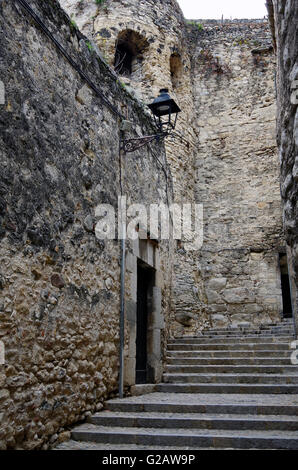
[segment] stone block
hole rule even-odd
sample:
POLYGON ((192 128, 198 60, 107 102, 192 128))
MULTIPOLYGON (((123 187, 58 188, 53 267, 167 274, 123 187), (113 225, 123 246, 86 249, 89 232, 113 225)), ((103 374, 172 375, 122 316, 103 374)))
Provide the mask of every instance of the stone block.
POLYGON ((151 393, 154 393, 156 390, 156 384, 136 384, 138 385, 133 385, 130 390, 132 396, 139 396, 151 393))
POLYGON ((247 314, 244 314, 238 313, 230 316, 231 322, 231 326, 234 327, 240 326, 244 327, 247 326, 249 327, 252 323, 253 318, 251 315, 247 314))
POLYGON ((208 288, 212 291, 220 291, 225 287, 227 282, 227 278, 213 278, 209 280, 208 284, 208 288))
POLYGON ((165 325, 164 322, 164 318, 162 314, 162 296, 161 289, 158 287, 154 286, 153 289, 153 303, 152 322, 152 326, 155 328, 159 329, 163 329, 165 325))
POLYGON ((213 290, 210 290, 206 289, 206 294, 208 301, 209 304, 218 303, 222 302, 221 298, 217 292, 213 290))
POLYGON ((76 95, 76 100, 81 104, 90 106, 92 101, 93 95, 93 93, 87 84, 86 83, 83 87, 79 89, 76 95))
POLYGON ((225 304, 213 304, 215 305, 210 305, 209 307, 211 311, 215 313, 219 313, 226 312, 227 310, 227 305, 225 304))
POLYGON ((229 320, 227 316, 226 315, 218 314, 214 314, 210 315, 211 319, 211 323, 213 328, 221 328, 225 327, 229 325, 229 320))
POLYGON ((237 287, 239 288, 234 288, 226 289, 223 294, 223 297, 226 302, 230 304, 239 304, 244 303, 249 301, 252 302, 253 298, 249 292, 247 288, 237 287))
POLYGON ((243 306, 243 312, 248 314, 252 314, 261 312, 263 311, 263 307, 261 305, 255 304, 247 304, 243 306))
POLYGON ((131 273, 136 273, 137 271, 137 257, 133 254, 131 252, 127 252, 126 255, 125 266, 126 264, 126 270, 131 273))
POLYGON ((127 120, 122 120, 120 125, 120 129, 121 131, 126 132, 131 131, 133 128, 133 123, 127 120))
POLYGON ((129 323, 130 324, 135 325, 136 323, 136 318, 137 306, 135 301, 128 299, 126 301, 126 318, 129 323))
POLYGON ((135 371, 136 365, 136 361, 134 357, 126 357, 124 363, 124 384, 129 386, 130 385, 134 385, 136 380, 135 379, 136 372, 135 371))
POLYGON ((192 325, 193 320, 197 319, 196 318, 196 316, 194 314, 185 312, 186 313, 179 313, 175 315, 175 320, 179 323, 187 327, 192 325))

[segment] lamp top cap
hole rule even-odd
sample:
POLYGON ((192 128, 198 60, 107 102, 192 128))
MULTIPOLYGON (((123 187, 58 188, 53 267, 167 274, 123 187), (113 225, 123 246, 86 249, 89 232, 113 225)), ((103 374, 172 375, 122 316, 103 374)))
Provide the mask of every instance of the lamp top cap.
POLYGON ((158 97, 154 99, 153 103, 149 105, 148 105, 151 110, 155 116, 161 116, 166 115, 170 113, 177 113, 181 111, 177 104, 175 102, 170 96, 168 92, 168 88, 162 88, 159 93, 160 93, 158 97), (164 109, 161 108, 162 105, 164 109))

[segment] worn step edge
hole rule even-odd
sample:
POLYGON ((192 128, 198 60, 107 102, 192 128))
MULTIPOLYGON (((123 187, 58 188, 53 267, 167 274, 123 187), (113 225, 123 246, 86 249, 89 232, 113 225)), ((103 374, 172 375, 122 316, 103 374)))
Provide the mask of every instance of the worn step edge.
MULTIPOLYGON (((200 350, 199 353, 201 355, 216 354, 214 355, 224 354, 222 353, 228 354, 232 356, 236 355, 237 353, 241 355, 235 357, 239 357, 242 355, 250 355, 254 358, 256 355, 261 355, 261 357, 265 357, 270 358, 273 353, 276 357, 280 353, 282 358, 283 357, 290 352, 290 349, 288 350, 283 349, 279 350, 270 350, 266 349, 262 350, 259 349, 256 351, 250 349, 248 350, 229 350, 223 349, 225 350, 210 350, 204 351, 200 350)), ((173 351, 168 351, 168 353, 173 353, 173 351)))
POLYGON ((119 401, 110 401, 106 402, 106 405, 111 412, 115 411, 144 412, 152 412, 189 413, 217 413, 240 414, 269 415, 271 414, 291 416, 298 416, 298 400, 296 405, 287 405, 247 404, 236 404, 232 403, 218 404, 203 403, 197 404, 166 402, 153 402, 143 403, 127 402, 124 400, 119 401))
POLYGON ((242 349, 255 351, 260 350, 290 350, 290 342, 286 343, 205 343, 198 345, 188 345, 182 344, 177 348, 176 346, 172 348, 167 348, 167 352, 177 352, 181 351, 185 352, 190 351, 198 351, 196 352, 207 350, 244 350, 242 349))
POLYGON ((102 429, 95 427, 97 429, 87 429, 81 428, 72 430, 72 439, 82 441, 116 443, 120 443, 146 445, 164 445, 171 446, 183 445, 192 446, 199 445, 205 447, 227 447, 236 448, 240 447, 247 448, 255 448, 298 449, 298 440, 297 433, 292 432, 279 431, 279 437, 267 431, 251 432, 247 436, 244 431, 240 436, 241 430, 236 430, 237 434, 224 430, 224 434, 217 431, 213 431, 206 434, 206 429, 199 433, 192 430, 181 432, 181 429, 160 429, 158 433, 153 429, 149 428, 143 429, 115 428, 107 429, 109 428, 102 429))
POLYGON ((255 342, 259 342, 262 340, 266 340, 263 342, 274 342, 274 343, 282 341, 289 341, 294 340, 294 333, 288 333, 283 335, 279 335, 278 338, 274 335, 247 335, 235 336, 229 335, 225 336, 217 335, 203 335, 199 338, 195 340, 184 340, 168 341, 167 345, 193 344, 199 344, 208 340, 212 342, 219 341, 225 341, 230 342, 231 340, 235 340, 244 342, 249 340, 252 342, 257 341, 255 342))
MULTIPOLYGON (((219 357, 200 357, 194 356, 190 357, 186 356, 181 356, 177 357, 171 357, 167 358, 167 364, 172 364, 174 360, 177 364, 177 361, 190 361, 199 365, 209 364, 210 365, 222 365, 226 364, 233 365, 262 365, 266 366, 273 365, 280 365, 291 366, 291 358, 265 358, 267 359, 259 358, 247 358, 219 357)), ((179 362, 179 364, 183 365, 183 362, 179 362)))
MULTIPOLYGON (((156 445, 150 446, 143 444, 140 445, 136 444, 129 444, 129 448, 124 444, 113 444, 109 445, 106 443, 99 443, 87 441, 82 442, 73 440, 70 440, 61 444, 60 444, 51 450, 65 451, 69 450, 72 451, 81 450, 86 451, 113 450, 128 450, 150 451, 169 450, 173 450, 173 446, 170 447, 166 446, 161 447, 156 445)), ((175 446, 175 450, 189 450, 187 451, 196 450, 230 450, 226 448, 222 448, 218 447, 215 449, 200 447, 191 447, 187 446, 183 447, 179 445, 180 446, 175 446)), ((258 450, 257 448, 252 450, 258 450)))
POLYGON ((253 373, 227 373, 222 375, 217 373, 188 373, 189 372, 181 373, 172 373, 163 373, 164 377, 179 377, 183 378, 192 377, 221 377, 228 378, 226 377, 237 378, 241 377, 250 378, 257 378, 262 379, 271 378, 288 379, 286 378, 293 379, 298 379, 298 374, 275 374, 253 373))
POLYGON ((243 346, 247 344, 248 349, 255 347, 263 346, 267 345, 268 349, 270 349, 274 346, 280 346, 282 350, 286 346, 289 348, 294 338, 288 339, 282 343, 282 341, 278 342, 245 341, 241 342, 237 341, 238 342, 232 341, 230 342, 225 340, 217 341, 212 341, 212 338, 206 338, 206 341, 191 343, 170 344, 167 346, 167 350, 186 350, 197 349, 203 346, 236 346, 240 345, 243 346))
POLYGON ((298 377, 293 376, 289 377, 285 377, 281 376, 275 377, 271 375, 266 376, 248 375, 247 376, 238 374, 239 375, 223 374, 224 375, 211 374, 207 375, 201 374, 163 374, 163 382, 169 384, 178 384, 182 383, 193 384, 213 384, 224 383, 227 385, 265 385, 263 386, 272 385, 289 385, 298 386, 298 377))
POLYGON ((231 373, 249 373, 270 374, 268 375, 274 374, 283 375, 288 373, 291 375, 298 374, 298 365, 265 365, 261 364, 257 365, 246 365, 248 364, 240 365, 184 365, 182 364, 178 365, 166 364, 166 373, 186 374, 189 373, 210 373, 214 372, 231 373))
POLYGON ((228 430, 229 429, 264 430, 279 430, 298 431, 298 417, 281 416, 263 415, 256 416, 252 415, 239 415, 232 417, 231 415, 191 414, 183 414, 183 416, 176 416, 171 413, 165 414, 142 413, 133 416, 129 413, 115 414, 111 413, 104 413, 96 414, 88 419, 88 422, 95 425, 108 426, 144 428, 148 427, 153 428, 186 428, 191 429, 195 428, 228 430))
POLYGON ((268 334, 264 334, 260 335, 261 334, 250 335, 246 334, 240 335, 203 335, 197 338, 192 339, 170 340, 168 341, 168 345, 177 345, 185 343, 186 344, 199 344, 203 341, 208 340, 216 341, 217 340, 223 341, 223 340, 227 341, 234 340, 232 341, 240 340, 238 341, 252 340, 252 342, 255 340, 259 341, 264 340, 270 342, 276 342, 293 339, 294 335, 294 331, 286 334, 272 335, 268 334))
POLYGON ((258 394, 298 394, 298 385, 284 384, 238 384, 214 383, 168 383, 157 384, 156 390, 157 392, 170 393, 178 392, 179 393, 226 393, 247 394, 251 393, 258 394))

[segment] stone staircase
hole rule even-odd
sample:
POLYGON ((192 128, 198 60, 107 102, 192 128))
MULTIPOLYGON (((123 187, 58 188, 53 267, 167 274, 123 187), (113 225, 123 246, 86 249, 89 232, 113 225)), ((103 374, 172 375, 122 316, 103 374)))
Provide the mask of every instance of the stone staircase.
POLYGON ((263 326, 258 329, 243 328, 227 329, 213 329, 203 332, 201 337, 188 337, 170 340, 168 344, 166 369, 163 378, 163 383, 156 385, 154 393, 107 401, 105 410, 90 417, 89 422, 76 427, 72 432, 72 441, 60 445, 59 449, 190 449, 298 449, 298 366, 291 364, 291 355, 290 342, 294 340, 293 327, 290 320, 285 320, 279 324, 263 326))

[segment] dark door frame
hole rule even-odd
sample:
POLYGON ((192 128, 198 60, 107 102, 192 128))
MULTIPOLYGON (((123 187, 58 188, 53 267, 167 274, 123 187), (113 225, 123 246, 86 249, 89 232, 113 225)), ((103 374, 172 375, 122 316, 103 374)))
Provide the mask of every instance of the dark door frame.
POLYGON ((282 294, 283 314, 283 318, 292 318, 293 314, 293 310, 292 301, 290 281, 289 277, 288 268, 288 263, 287 256, 286 252, 279 252, 279 264, 280 272, 281 286, 282 294), (282 262, 282 257, 284 259, 282 262))
POLYGON ((153 287, 155 283, 155 269, 148 265, 138 258, 137 265, 137 321, 136 344, 136 384, 147 383, 150 379, 150 375, 148 365, 148 344, 150 340, 150 332, 149 327, 152 310, 153 287))

